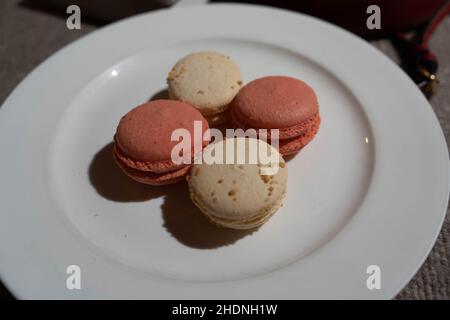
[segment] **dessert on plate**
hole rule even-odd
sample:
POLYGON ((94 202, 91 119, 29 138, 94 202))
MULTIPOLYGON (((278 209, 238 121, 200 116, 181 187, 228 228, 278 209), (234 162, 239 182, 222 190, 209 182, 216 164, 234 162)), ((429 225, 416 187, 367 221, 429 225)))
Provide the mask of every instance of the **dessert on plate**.
POLYGON ((121 169, 131 178, 139 182, 151 185, 162 185, 174 183, 183 180, 190 170, 190 163, 175 163, 172 159, 172 149, 179 143, 170 139, 175 129, 186 129, 190 133, 192 150, 190 155, 191 159, 195 156, 194 151, 195 144, 205 147, 209 142, 203 140, 203 134, 209 128, 206 120, 198 110, 186 103, 173 100, 156 100, 141 105, 133 109, 122 117, 118 125, 114 139, 114 158, 121 169), (194 136, 194 121, 200 121, 202 130, 202 136, 194 136))
POLYGON ((200 210, 216 225, 234 229, 249 229, 257 227, 266 222, 281 206, 286 192, 287 178, 287 170, 285 162, 277 150, 262 140, 249 138, 229 138, 211 144, 204 149, 202 163, 194 164, 188 178, 188 182, 191 198, 200 210), (270 155, 270 159, 262 159, 258 154, 263 151, 270 155), (211 155, 219 155, 217 161, 213 163, 207 159, 211 155), (235 161, 225 161, 231 154, 235 161))
POLYGON ((190 104, 197 108, 206 118, 210 125, 217 125, 226 122, 229 118, 228 106, 239 91, 243 83, 241 74, 239 68, 230 57, 217 52, 210 52, 206 51, 189 54, 177 62, 170 72, 167 79, 170 97, 190 104))
POLYGON ((314 90, 306 83, 296 78, 285 76, 268 76, 254 80, 244 86, 239 68, 228 56, 212 51, 191 53, 177 62, 170 72, 168 78, 169 94, 172 100, 156 100, 145 103, 133 109, 121 118, 114 137, 114 159, 126 175, 139 182, 156 186, 187 180, 191 199, 204 215, 217 226, 234 229, 249 229, 258 227, 267 221, 281 206, 286 193, 287 177, 287 167, 282 155, 295 154, 311 141, 318 131, 320 125, 319 104, 314 90), (248 129, 253 129, 254 137, 242 137, 235 131, 233 137, 224 139, 210 132, 209 127, 227 122, 230 115, 233 127, 248 135, 248 129), (179 148, 180 142, 187 138, 182 135, 173 134, 178 130, 184 130, 188 137, 188 146, 179 148), (208 145, 210 137, 214 137, 214 142, 208 145))
MULTIPOLYGON (((231 116, 234 126, 245 129, 279 129, 279 150, 281 154, 286 155, 294 154, 300 150, 312 140, 316 134, 319 128, 320 120, 318 100, 314 91, 311 87, 301 80, 285 76, 270 76, 253 80, 242 88, 233 101, 231 105, 231 116)), ((270 139, 270 130, 269 130, 266 138, 270 139)))

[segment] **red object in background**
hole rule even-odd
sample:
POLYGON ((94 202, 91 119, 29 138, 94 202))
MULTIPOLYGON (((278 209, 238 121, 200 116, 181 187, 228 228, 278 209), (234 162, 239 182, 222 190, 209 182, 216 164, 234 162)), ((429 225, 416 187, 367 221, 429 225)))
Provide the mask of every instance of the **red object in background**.
POLYGON ((359 35, 369 38, 389 36, 401 57, 401 65, 428 98, 436 93, 438 79, 436 75, 438 67, 437 59, 428 47, 428 41, 432 34, 439 24, 450 11, 450 0, 339 0, 299 0, 294 2, 285 0, 247 0, 246 2, 269 5, 302 12, 331 22, 359 35), (381 29, 368 29, 367 20, 373 13, 366 10, 372 5, 377 5, 380 9, 381 29), (413 36, 407 35, 410 31, 414 32, 413 36))
MULTIPOLYGON (((408 31, 428 22, 442 5, 447 1, 445 0, 338 0, 299 0, 295 1, 285 0, 243 0, 242 2, 267 5, 284 8, 305 13, 331 22, 360 35, 367 36, 384 36, 392 33, 408 31), (370 5, 379 5, 381 12, 381 30, 369 30, 366 26, 366 22, 369 15, 366 11, 370 5)), ((213 2, 228 2, 234 0, 209 0, 213 2)))
MULTIPOLYGON (((261 4, 289 9, 302 12, 322 18, 356 33, 365 36, 383 35, 400 31, 407 31, 429 21, 439 8, 447 0, 295 0, 209 0, 209 2, 239 2, 261 4), (366 11, 369 5, 378 5, 381 9, 381 30, 368 30, 365 25, 368 15, 366 11)), ((83 14, 97 20, 109 22, 137 13, 171 5, 180 0, 133 0, 121 1, 99 0, 39 0, 39 3, 44 3, 59 8, 65 14, 65 8, 71 4, 76 4, 83 8, 83 14)))
MULTIPOLYGON (((402 58, 402 66, 405 70, 428 97, 433 95, 436 90, 437 79, 436 74, 438 66, 437 60, 428 47, 427 43, 434 30, 450 10, 450 0, 295 0, 208 0, 212 2, 242 2, 267 5, 276 7, 280 7, 309 14, 331 22, 357 34, 370 38, 385 36, 391 36, 393 42, 402 58), (367 8, 372 5, 379 5, 381 16, 381 29, 367 29, 367 20, 372 13, 367 13, 367 8), (415 37, 405 36, 408 31, 415 31, 415 37)), ((83 14, 104 21, 113 21, 140 12, 171 4, 179 0, 138 0, 120 1, 98 0, 94 1, 86 0, 39 0, 63 8, 69 4, 79 4, 83 9, 83 14)))
MULTIPOLYGON (((241 0, 241 2, 260 4, 288 9, 305 13, 331 22, 360 35, 367 36, 384 36, 392 33, 408 31, 428 22, 442 5, 447 1, 445 0, 299 0, 295 1, 289 0, 241 0), (378 5, 381 10, 381 30, 369 30, 366 26, 366 22, 369 15, 366 11, 370 5, 378 5)), ((233 2, 236 0, 209 0, 212 2, 233 2)))
POLYGON ((355 33, 366 36, 380 36, 398 32, 403 32, 408 31, 429 21, 436 12, 443 4, 446 0, 345 0, 336 1, 334 0, 302 0, 296 2, 297 9, 329 21, 341 26, 355 33), (369 30, 366 26, 366 21, 369 16, 366 12, 368 5, 378 5, 381 10, 381 30, 369 30))
POLYGON ((342 0, 338 2, 330 0, 302 0, 303 10, 310 14, 315 15, 339 25, 355 33, 368 37, 392 35, 393 43, 402 58, 402 65, 404 69, 423 92, 429 98, 435 94, 437 89, 437 79, 436 74, 438 66, 437 59, 428 47, 428 41, 435 29, 450 10, 450 0, 411 0, 407 1, 397 0, 342 0), (381 30, 369 30, 366 26, 366 19, 371 15, 366 12, 367 7, 374 4, 380 7, 381 30), (409 37, 405 34, 412 30, 416 31, 413 37, 409 37))

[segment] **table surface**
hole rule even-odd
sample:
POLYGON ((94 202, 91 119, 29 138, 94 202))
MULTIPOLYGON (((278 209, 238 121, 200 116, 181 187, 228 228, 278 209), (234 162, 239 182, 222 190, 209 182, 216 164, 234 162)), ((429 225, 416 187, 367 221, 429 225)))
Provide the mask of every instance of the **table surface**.
MULTIPOLYGON (((66 17, 42 5, 35 5, 36 1, 28 0, 1 0, 0 5, 0 106, 11 92, 30 71, 53 53, 67 44, 100 27, 103 24, 82 21, 82 30, 68 30, 65 25, 66 17)), ((396 298, 401 299, 450 299, 450 219, 447 211, 445 222, 432 251, 424 264, 415 276, 396 298)), ((448 146, 450 138, 450 17, 447 18, 432 37, 430 47, 437 56, 440 63, 438 75, 440 81, 438 94, 430 100, 431 104, 442 126, 448 146)), ((398 59, 389 41, 383 40, 373 41, 373 45, 397 62, 398 59)), ((13 298, 0 282, 0 299, 13 298)))

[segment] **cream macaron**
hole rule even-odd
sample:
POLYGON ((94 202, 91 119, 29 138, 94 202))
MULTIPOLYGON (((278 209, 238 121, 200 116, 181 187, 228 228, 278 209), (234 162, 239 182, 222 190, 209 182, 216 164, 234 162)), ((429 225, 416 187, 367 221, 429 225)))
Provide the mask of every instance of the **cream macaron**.
POLYGON ((198 52, 187 55, 177 62, 170 72, 167 79, 170 97, 190 104, 197 108, 208 121, 210 125, 217 125, 229 120, 228 106, 239 91, 243 84, 242 77, 238 66, 234 63, 230 57, 216 52, 198 52))
POLYGON ((262 140, 249 138, 230 138, 213 143, 204 149, 201 161, 197 158, 187 179, 191 198, 197 206, 214 224, 224 227, 235 229, 249 229, 257 227, 264 223, 281 207, 286 192, 287 178, 287 170, 285 162, 277 150, 262 140), (270 155, 261 159, 260 154, 270 155))

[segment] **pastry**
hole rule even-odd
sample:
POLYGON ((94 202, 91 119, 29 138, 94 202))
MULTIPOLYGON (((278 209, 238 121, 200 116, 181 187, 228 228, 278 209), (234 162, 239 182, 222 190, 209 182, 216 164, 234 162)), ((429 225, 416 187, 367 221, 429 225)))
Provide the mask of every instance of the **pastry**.
POLYGON ((284 160, 277 150, 262 140, 249 138, 231 138, 210 144, 204 149, 202 163, 194 164, 188 178, 188 182, 191 198, 200 210, 216 225, 234 229, 249 229, 257 227, 266 222, 281 206, 286 192, 287 170, 284 160), (259 150, 269 151, 271 161, 265 160, 258 156, 259 150), (218 155, 219 160, 224 159, 221 163, 208 161, 208 155, 218 155), (231 161, 226 162, 224 158, 231 156, 231 161), (238 161, 242 155, 246 156, 238 161))
POLYGON ((210 125, 217 125, 223 123, 229 118, 228 109, 229 104, 239 91, 242 85, 242 78, 238 66, 234 63, 230 57, 216 52, 196 52, 188 55, 178 61, 169 73, 167 80, 168 84, 169 92, 171 98, 186 102, 196 107, 205 117, 209 122, 210 125))
POLYGON ((154 185, 162 185, 169 184, 184 180, 189 171, 194 155, 209 143, 203 140, 203 133, 209 128, 206 120, 198 110, 186 103, 173 100, 155 100, 138 106, 123 116, 118 125, 114 140, 114 159, 126 175, 139 182, 154 185), (172 150, 180 141, 171 141, 171 136, 175 129, 185 129, 189 132, 191 141, 188 141, 192 147, 184 156, 190 161, 173 161, 172 150), (195 137, 194 132, 194 120, 202 127, 201 136, 195 137), (200 147, 194 148, 195 144, 200 147))
POLYGON ((263 132, 259 129, 268 129, 266 138, 271 139, 270 129, 279 129, 279 150, 281 154, 286 155, 296 153, 311 141, 319 130, 320 122, 319 107, 316 95, 312 88, 302 81, 291 77, 283 76, 269 76, 254 80, 243 87, 232 102, 231 107, 231 116, 234 126, 243 129, 256 129, 258 133, 263 132))

